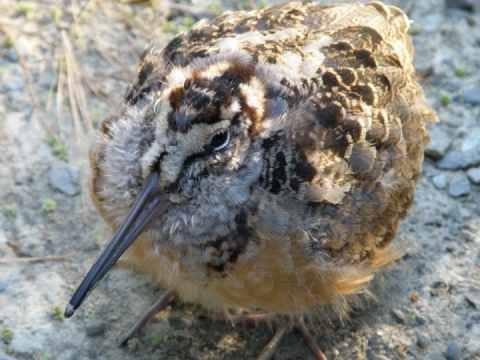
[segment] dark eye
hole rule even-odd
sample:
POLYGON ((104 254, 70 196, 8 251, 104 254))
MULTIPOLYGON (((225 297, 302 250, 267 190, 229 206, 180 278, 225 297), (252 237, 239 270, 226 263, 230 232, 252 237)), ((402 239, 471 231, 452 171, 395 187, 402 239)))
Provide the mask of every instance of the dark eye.
POLYGON ((228 145, 230 139, 230 135, 228 130, 227 130, 216 133, 210 140, 210 145, 214 151, 218 151, 224 148, 228 145))

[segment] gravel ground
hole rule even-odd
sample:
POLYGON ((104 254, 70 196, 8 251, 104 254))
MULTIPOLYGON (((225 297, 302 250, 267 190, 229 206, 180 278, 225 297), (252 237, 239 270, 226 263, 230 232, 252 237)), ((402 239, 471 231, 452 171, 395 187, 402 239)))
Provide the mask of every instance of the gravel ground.
MULTIPOLYGON (((104 0, 23 2, 0 0, 0 359, 249 359, 255 357, 272 336, 268 326, 231 328, 223 323, 213 323, 200 308, 175 302, 153 320, 127 348, 117 348, 118 341, 131 324, 163 293, 148 277, 121 266, 115 266, 72 319, 63 320, 63 311, 73 291, 102 248, 105 236, 88 194, 88 149, 92 128, 119 103, 129 79, 133 77, 139 55, 148 42, 164 44, 177 32, 213 10, 234 8, 233 1, 219 4, 194 2, 194 7, 168 7, 166 3, 132 4, 104 0)), ((480 109, 480 14, 471 12, 468 1, 423 0, 416 2, 397 1, 414 21, 411 31, 417 51, 416 66, 421 76, 428 99, 437 110, 441 123, 429 125, 432 138, 413 207, 396 238, 405 243, 406 255, 371 283, 378 300, 354 305, 348 320, 331 319, 317 326, 317 340, 329 359, 480 359, 480 109)), ((299 335, 295 332, 283 340, 275 359, 307 359, 311 357, 299 335)))

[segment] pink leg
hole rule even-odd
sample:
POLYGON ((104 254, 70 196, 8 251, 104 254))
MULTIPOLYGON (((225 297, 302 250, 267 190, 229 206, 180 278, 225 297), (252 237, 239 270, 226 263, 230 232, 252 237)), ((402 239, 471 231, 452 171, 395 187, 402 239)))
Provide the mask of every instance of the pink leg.
POLYGON ((153 306, 148 309, 141 317, 130 329, 126 334, 120 344, 120 346, 124 346, 144 325, 160 311, 164 309, 170 302, 174 300, 176 295, 173 291, 166 291, 153 306))
MULTIPOLYGON (((267 360, 272 358, 280 343, 286 334, 295 328, 301 333, 308 348, 314 356, 316 360, 328 360, 317 344, 314 337, 307 328, 302 317, 295 317, 295 319, 286 324, 279 326, 273 337, 256 360, 267 360)), ((214 320, 219 321, 225 321, 233 326, 240 323, 243 324, 256 326, 261 323, 266 323, 268 324, 275 320, 279 316, 272 314, 259 314, 237 315, 231 315, 225 308, 223 316, 214 317, 214 320)))
POLYGON ((310 350, 314 356, 316 360, 327 360, 326 356, 323 353, 318 346, 318 345, 315 340, 315 337, 310 333, 305 324, 302 318, 297 318, 295 322, 295 328, 299 330, 302 335, 307 346, 310 350))
POLYGON ((284 337, 291 329, 291 325, 287 324, 277 329, 276 333, 257 358, 257 360, 268 360, 272 358, 279 345, 281 341, 284 337))

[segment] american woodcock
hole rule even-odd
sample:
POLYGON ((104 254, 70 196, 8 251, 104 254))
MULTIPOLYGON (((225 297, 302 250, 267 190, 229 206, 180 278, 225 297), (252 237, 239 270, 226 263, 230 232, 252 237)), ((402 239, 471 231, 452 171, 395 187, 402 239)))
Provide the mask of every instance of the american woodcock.
MULTIPOLYGON (((428 137, 423 122, 437 119, 415 78, 412 62, 413 50, 408 31, 409 21, 400 9, 379 3, 320 6, 316 3, 289 3, 269 7, 260 11, 226 13, 211 21, 200 21, 187 32, 179 34, 162 50, 148 46, 139 64, 136 79, 127 90, 119 113, 103 121, 91 151, 92 182, 91 193, 98 211, 116 233, 71 300, 64 315, 71 316, 120 256, 132 265, 154 276, 162 286, 174 293, 184 301, 197 303, 214 312, 227 308, 260 309, 265 312, 293 317, 305 331, 301 318, 323 303, 341 303, 344 296, 360 292, 378 269, 401 256, 393 242, 399 223, 412 203, 428 137)), ((321 355, 315 344, 309 345, 319 359, 321 355)))

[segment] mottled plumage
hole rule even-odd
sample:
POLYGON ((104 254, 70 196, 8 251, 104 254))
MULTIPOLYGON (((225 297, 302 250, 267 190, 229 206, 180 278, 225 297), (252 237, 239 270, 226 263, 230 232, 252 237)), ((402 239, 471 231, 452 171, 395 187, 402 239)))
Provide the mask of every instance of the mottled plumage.
MULTIPOLYGON (((163 49, 147 48, 140 62, 135 81, 128 87, 121 111, 103 122, 91 153, 93 199, 101 215, 115 231, 121 226, 140 193, 147 193, 147 198, 138 211, 140 219, 155 211, 150 225, 127 224, 122 236, 134 241, 123 257, 130 263, 151 274, 166 288, 174 291, 182 299, 219 312, 223 307, 261 308, 265 312, 288 315, 302 315, 317 305, 334 302, 336 298, 359 291, 380 267, 400 256, 392 244, 399 223, 411 205, 428 137, 423 122, 437 119, 415 79, 412 63, 413 51, 408 32, 409 21, 401 10, 374 2, 366 5, 356 4, 323 6, 313 3, 287 3, 252 12, 228 12, 211 21, 200 21, 187 32, 179 34, 163 49), (138 229, 142 235, 132 235, 130 228, 138 229)), ((81 292, 88 292, 104 275, 98 275, 81 292)), ((70 314, 83 301, 82 297, 71 302, 70 314)), ((123 251, 119 250, 106 266, 105 273, 123 251)))

